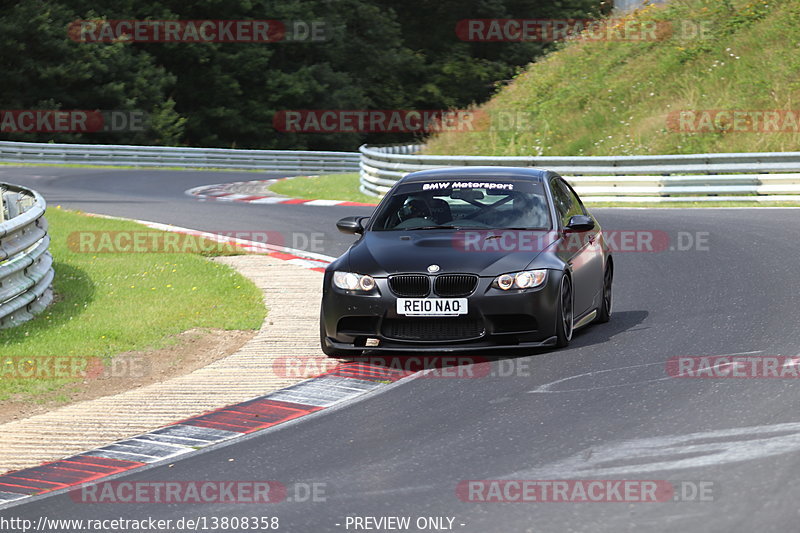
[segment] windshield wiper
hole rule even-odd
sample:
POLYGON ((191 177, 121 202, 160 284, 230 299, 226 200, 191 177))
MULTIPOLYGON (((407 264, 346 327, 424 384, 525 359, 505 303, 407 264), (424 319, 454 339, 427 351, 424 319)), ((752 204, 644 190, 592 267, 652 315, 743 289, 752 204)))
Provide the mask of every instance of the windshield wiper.
POLYGON ((429 225, 427 226, 423 226, 412 228, 407 228, 410 230, 421 230, 442 229, 460 229, 460 227, 459 226, 449 225, 429 225))
POLYGON ((413 228, 407 228, 410 230, 421 230, 444 229, 470 230, 487 230, 491 228, 479 227, 464 226, 448 225, 430 225, 428 226, 424 226, 413 228))

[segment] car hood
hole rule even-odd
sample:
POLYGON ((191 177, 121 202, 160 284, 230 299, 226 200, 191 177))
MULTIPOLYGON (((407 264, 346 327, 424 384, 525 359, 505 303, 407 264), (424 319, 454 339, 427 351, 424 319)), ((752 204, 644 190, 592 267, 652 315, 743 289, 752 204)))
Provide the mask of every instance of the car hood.
POLYGON ((483 230, 475 231, 426 230, 403 232, 388 231, 382 232, 369 231, 348 251, 347 262, 349 270, 376 276, 382 276, 399 273, 426 273, 429 265, 438 265, 441 273, 472 273, 484 276, 492 276, 527 268, 532 261, 553 243, 556 238, 555 232, 543 231, 483 230))

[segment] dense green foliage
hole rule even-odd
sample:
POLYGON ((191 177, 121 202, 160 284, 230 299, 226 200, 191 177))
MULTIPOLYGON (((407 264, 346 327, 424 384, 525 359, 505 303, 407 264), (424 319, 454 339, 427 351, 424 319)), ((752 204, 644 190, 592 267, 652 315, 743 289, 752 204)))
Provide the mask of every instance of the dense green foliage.
POLYGON ((0 88, 0 109, 67 109, 142 110, 150 116, 146 131, 84 134, 0 133, 2 139, 39 141, 180 144, 195 146, 316 149, 352 149, 363 141, 392 142, 409 139, 399 134, 297 134, 276 132, 272 122, 275 111, 301 109, 455 109, 486 101, 503 81, 514 76, 518 68, 551 48, 549 43, 480 43, 460 41, 455 32, 456 22, 466 18, 560 18, 593 16, 601 0, 237 0, 161 1, 103 0, 28 0, 20 3, 3 1, 0 16, 0 57, 5 81, 0 88), (79 43, 67 36, 67 24, 78 19, 149 19, 153 20, 242 19, 325 21, 327 39, 322 42, 227 43, 79 43))

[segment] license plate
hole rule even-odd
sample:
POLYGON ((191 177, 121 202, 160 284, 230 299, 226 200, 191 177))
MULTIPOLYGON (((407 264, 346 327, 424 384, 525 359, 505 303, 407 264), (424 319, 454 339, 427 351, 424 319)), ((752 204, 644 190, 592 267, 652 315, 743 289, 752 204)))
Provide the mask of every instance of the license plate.
POLYGON ((468 300, 465 298, 397 298, 397 313, 406 316, 456 316, 468 313, 468 300))

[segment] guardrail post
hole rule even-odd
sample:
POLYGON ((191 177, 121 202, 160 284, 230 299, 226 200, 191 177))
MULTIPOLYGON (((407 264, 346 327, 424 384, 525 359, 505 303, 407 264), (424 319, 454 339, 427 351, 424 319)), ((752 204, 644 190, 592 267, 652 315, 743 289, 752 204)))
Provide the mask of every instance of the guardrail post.
POLYGON ((5 210, 7 213, 7 217, 9 220, 14 218, 19 215, 21 211, 20 209, 19 194, 11 192, 7 192, 2 195, 4 200, 5 210))

